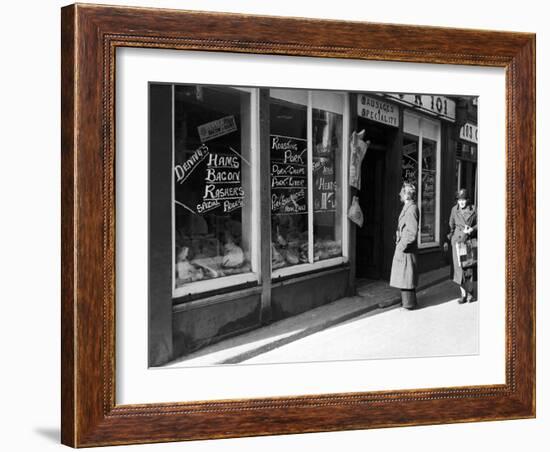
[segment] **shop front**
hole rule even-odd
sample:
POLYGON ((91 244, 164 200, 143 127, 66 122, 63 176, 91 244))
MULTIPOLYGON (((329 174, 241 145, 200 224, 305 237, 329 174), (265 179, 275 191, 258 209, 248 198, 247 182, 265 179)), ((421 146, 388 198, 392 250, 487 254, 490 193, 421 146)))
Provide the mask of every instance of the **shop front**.
POLYGON ((364 227, 355 229, 355 256, 356 276, 360 285, 362 279, 389 279, 395 243, 395 226, 401 207, 398 195, 403 182, 411 182, 417 189, 417 202, 420 212, 418 242, 419 246, 418 261, 421 272, 441 267, 446 263, 442 248, 448 228, 448 216, 454 200, 454 151, 453 139, 456 126, 456 101, 449 97, 432 95, 378 94, 356 94, 357 115, 354 127, 365 130, 365 137, 371 141, 361 169, 366 182, 357 193, 366 218, 364 227))
POLYGON ((354 293, 361 279, 388 279, 394 247, 394 230, 400 208, 398 194, 404 179, 418 185, 418 203, 421 213, 419 238, 421 271, 444 265, 441 248, 445 217, 450 210, 449 193, 454 190, 455 157, 448 128, 454 127, 454 100, 440 96, 405 96, 305 90, 161 84, 150 84, 149 264, 150 310, 149 362, 153 367, 223 339, 305 311, 354 293), (349 137, 353 131, 365 130, 364 137, 370 143, 360 166, 361 185, 350 187, 350 160, 349 137), (348 207, 356 195, 365 219, 361 228, 348 219, 348 207), (426 103, 434 102, 434 112, 419 105, 415 97, 426 103))

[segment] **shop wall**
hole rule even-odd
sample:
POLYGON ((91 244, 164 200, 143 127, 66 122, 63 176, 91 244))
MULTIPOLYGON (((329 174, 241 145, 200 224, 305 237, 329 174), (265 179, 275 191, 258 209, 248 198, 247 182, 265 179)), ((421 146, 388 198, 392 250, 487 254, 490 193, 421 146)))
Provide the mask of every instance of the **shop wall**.
POLYGON ((273 283, 271 295, 272 320, 275 321, 301 313, 314 308, 331 302, 347 295, 348 289, 349 268, 347 266, 343 268, 335 269, 322 272, 316 275, 308 275, 295 278, 295 279, 278 283, 273 283))
POLYGON ((449 232, 449 218, 452 207, 455 205, 456 201, 455 197, 457 188, 456 181, 456 140, 458 124, 458 116, 457 122, 453 124, 448 123, 442 130, 442 147, 441 170, 441 202, 440 229, 440 243, 443 244, 449 232))
MULTIPOLYGON (((172 284, 171 263, 172 259, 171 250, 172 243, 171 204, 167 202, 148 202, 150 242, 156 246, 149 246, 149 293, 148 362, 150 366, 156 366, 164 364, 172 358, 173 349, 172 332, 172 284)), ((171 116, 172 90, 170 85, 155 85, 150 85, 150 116, 149 120, 150 134, 149 185, 149 200, 170 199, 171 195, 171 188, 170 184, 172 163, 172 125, 171 116)))
POLYGON ((174 358, 185 355, 205 346, 244 332, 260 326, 260 312, 261 304, 259 294, 255 293, 248 295, 238 293, 220 296, 213 300, 202 300, 195 308, 192 303, 175 306, 173 310, 173 338, 174 358))

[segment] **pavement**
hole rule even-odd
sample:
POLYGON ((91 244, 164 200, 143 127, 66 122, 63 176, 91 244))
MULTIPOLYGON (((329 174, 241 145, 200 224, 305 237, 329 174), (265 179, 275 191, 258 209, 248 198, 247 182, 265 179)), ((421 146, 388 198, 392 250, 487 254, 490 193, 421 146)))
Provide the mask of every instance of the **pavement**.
POLYGON ((400 307, 400 292, 383 281, 366 282, 358 288, 357 296, 343 298, 295 316, 209 346, 169 363, 164 367, 192 367, 222 364, 243 364, 393 358, 460 355, 477 354, 479 349, 478 320, 478 302, 458 305, 459 289, 449 278, 449 266, 420 275, 417 293, 419 308, 413 311, 407 311, 400 307))

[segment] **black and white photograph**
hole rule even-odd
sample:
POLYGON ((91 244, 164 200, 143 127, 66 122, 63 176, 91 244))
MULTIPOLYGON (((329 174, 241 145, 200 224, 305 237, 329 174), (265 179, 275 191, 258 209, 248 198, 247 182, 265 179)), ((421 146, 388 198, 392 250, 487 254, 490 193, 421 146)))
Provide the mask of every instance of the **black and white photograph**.
POLYGON ((149 87, 149 211, 149 367, 170 367, 265 364, 474 355, 479 354, 478 245, 478 97, 427 93, 333 91, 284 88, 150 82, 149 87), (171 306, 170 316, 165 316, 167 299, 171 306))

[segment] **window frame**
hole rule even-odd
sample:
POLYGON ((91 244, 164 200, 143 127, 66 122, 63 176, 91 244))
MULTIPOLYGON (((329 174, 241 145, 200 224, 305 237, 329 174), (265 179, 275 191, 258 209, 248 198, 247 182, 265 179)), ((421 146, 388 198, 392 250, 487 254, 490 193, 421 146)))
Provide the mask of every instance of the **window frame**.
MULTIPOLYGON (((442 126, 441 121, 435 120, 405 109, 404 115, 411 117, 418 121, 418 135, 406 130, 404 125, 402 134, 412 136, 418 139, 418 155, 417 205, 420 213, 417 239, 418 249, 426 249, 440 246, 440 214, 441 206, 440 202, 441 196, 441 134, 442 126), (435 211, 435 240, 423 243, 421 234, 422 218, 422 183, 420 183, 422 179, 422 161, 423 147, 424 129, 423 125, 427 123, 433 125, 437 128, 436 147, 436 188, 435 211)), ((426 138, 429 139, 433 141, 433 138, 426 138)))
POLYGON ((349 221, 347 217, 347 207, 349 199, 348 174, 350 123, 350 92, 344 91, 326 91, 341 95, 343 99, 342 128, 342 150, 340 174, 341 184, 337 184, 337 188, 342 190, 341 216, 342 226, 342 256, 335 257, 314 262, 314 217, 313 194, 313 179, 312 175, 313 161, 313 105, 312 98, 314 92, 323 92, 324 90, 307 90, 307 163, 308 185, 308 256, 309 262, 280 268, 275 270, 271 269, 271 279, 276 280, 313 271, 340 265, 349 262, 349 221))
MULTIPOLYGON (((260 256, 261 252, 259 240, 260 233, 258 221, 251 221, 251 242, 250 257, 251 271, 244 273, 186 283, 182 286, 176 288, 176 254, 175 245, 176 241, 175 222, 175 183, 173 170, 175 161, 175 90, 176 86, 190 86, 190 84, 181 84, 173 83, 172 88, 172 138, 171 163, 172 167, 171 176, 171 202, 172 208, 171 221, 172 243, 171 251, 172 255, 171 261, 172 287, 172 299, 205 293, 250 283, 260 283, 261 279, 260 256)), ((260 181, 260 155, 261 151, 260 144, 259 117, 259 88, 228 86, 222 86, 225 88, 250 93, 250 142, 251 192, 252 199, 251 214, 253 220, 260 218, 260 200, 255 187, 259 187, 260 181)))
MULTIPOLYGON (((172 218, 171 217, 172 248, 171 252, 172 298, 174 299, 236 287, 252 283, 260 284, 262 280, 261 268, 260 217, 260 198, 258 194, 263 184, 271 184, 271 180, 263 181, 260 176, 260 160, 267 157, 261 153, 260 118, 260 88, 248 87, 224 86, 222 87, 250 93, 250 133, 251 153, 250 157, 252 197, 251 245, 250 254, 251 272, 186 283, 176 288, 175 211, 175 178, 173 170, 171 174, 172 218)), ((348 172, 349 152, 349 137, 351 132, 350 115, 350 92, 329 91, 342 96, 343 103, 342 124, 342 144, 341 167, 339 173, 341 184, 337 184, 337 189, 341 191, 342 255, 314 262, 314 246, 313 177, 311 177, 313 164, 313 134, 312 99, 313 93, 324 90, 305 90, 307 95, 307 131, 308 165, 307 169, 308 179, 308 255, 310 262, 281 268, 275 270, 269 269, 272 281, 341 265, 349 262, 349 221, 347 217, 347 208, 349 201, 348 172)), ((175 121, 175 86, 189 86, 189 84, 173 83, 172 88, 172 122, 175 121)), ((172 127, 172 169, 175 161, 175 127, 172 127)))

